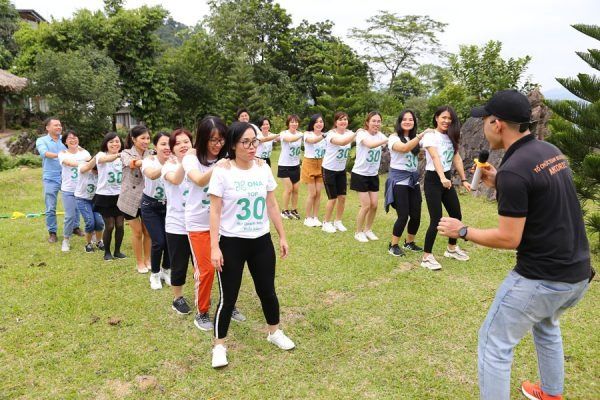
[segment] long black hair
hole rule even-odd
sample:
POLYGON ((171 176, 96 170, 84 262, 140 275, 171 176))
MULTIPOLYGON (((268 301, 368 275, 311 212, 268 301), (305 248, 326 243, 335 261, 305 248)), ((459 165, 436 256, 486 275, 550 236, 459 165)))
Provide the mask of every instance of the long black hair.
POLYGON ((449 112, 452 121, 446 133, 450 139, 453 145, 454 151, 457 152, 460 139, 460 135, 461 125, 457 115, 453 108, 449 106, 440 106, 436 111, 433 117, 433 126, 437 129, 437 123, 436 118, 444 112, 446 111, 449 112))
POLYGON ((137 138, 145 133, 149 133, 149 131, 147 127, 142 125, 138 125, 132 128, 131 128, 126 138, 126 142, 125 144, 127 149, 128 149, 132 148, 134 144, 133 142, 133 138, 137 138))
MULTIPOLYGON (((411 109, 406 109, 401 111, 395 125, 395 131, 398 135, 400 139, 403 143, 407 143, 408 140, 412 140, 417 136, 418 128, 417 123, 417 119, 415 114, 411 109), (413 118, 414 124, 413 128, 409 132, 409 139, 407 140, 404 135, 404 131, 401 125, 403 119, 406 114, 411 114, 412 118, 413 118)), ((411 151, 414 155, 418 155, 420 150, 420 146, 418 143, 411 151)))
POLYGON ((256 136, 255 130, 250 123, 235 121, 229 127, 227 131, 226 142, 224 148, 227 150, 228 158, 235 160, 236 156, 235 151, 235 146, 240 140, 243 135, 248 129, 252 129, 256 136))
MULTIPOLYGON (((209 166, 208 157, 208 144, 214 132, 222 139, 226 140, 227 134, 227 127, 223 121, 219 118, 214 116, 208 116, 199 121, 196 131, 196 138, 194 146, 198 160, 203 166, 209 166)), ((227 153, 227 148, 224 144, 217 156, 217 160, 225 157, 227 153)))

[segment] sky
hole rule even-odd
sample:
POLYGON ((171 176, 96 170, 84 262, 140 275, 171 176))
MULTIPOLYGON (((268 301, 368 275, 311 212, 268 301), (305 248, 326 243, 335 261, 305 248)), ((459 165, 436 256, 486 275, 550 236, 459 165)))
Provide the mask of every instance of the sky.
MULTIPOLYGON (((405 1, 401 0, 276 0, 292 17, 294 25, 298 25, 304 19, 314 23, 328 19, 334 22, 334 33, 360 51, 358 43, 349 40, 347 36, 350 29, 355 27, 364 28, 368 18, 383 10, 403 15, 427 15, 434 19, 449 24, 439 37, 443 50, 454 53, 458 51, 461 44, 473 44, 481 46, 491 39, 503 42, 503 58, 531 55, 532 60, 526 73, 533 82, 541 84, 543 93, 560 97, 566 93, 554 77, 572 77, 579 73, 591 73, 595 72, 574 53, 600 47, 597 41, 573 29, 570 24, 599 24, 600 0, 506 0, 496 3, 481 1, 456 0, 452 1, 430 0, 405 1)), ((12 0, 18 9, 34 9, 47 20, 69 18, 76 9, 84 8, 95 10, 104 8, 102 0, 12 0)), ((193 26, 209 12, 206 1, 156 0, 126 0, 125 8, 135 8, 141 5, 162 5, 176 21, 193 26)))

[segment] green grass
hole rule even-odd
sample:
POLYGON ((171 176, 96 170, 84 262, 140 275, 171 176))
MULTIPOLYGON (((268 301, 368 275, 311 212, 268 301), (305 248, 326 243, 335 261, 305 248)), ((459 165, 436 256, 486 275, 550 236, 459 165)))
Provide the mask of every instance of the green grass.
MULTIPOLYGON (((329 399, 383 398, 388 399, 477 399, 477 334, 496 289, 514 263, 514 252, 485 249, 470 242, 461 244, 471 254, 471 261, 464 263, 442 259, 444 269, 437 274, 420 268, 417 253, 399 259, 387 255, 387 242, 395 216, 379 210, 374 229, 382 240, 359 245, 351 236, 358 204, 356 194, 350 191, 344 221, 350 232, 328 235, 315 228, 305 228, 300 221, 284 221, 292 252, 288 260, 278 260, 276 283, 281 305, 283 329, 298 344, 296 350, 284 353, 266 342, 264 319, 249 275, 246 271, 238 304, 249 320, 242 324, 232 322, 228 342, 230 366, 217 372, 210 367, 211 336, 193 327, 193 316, 179 317, 170 308, 171 290, 150 291, 147 275, 137 275, 132 258, 107 264, 98 253, 84 254, 82 238, 74 238, 71 253, 62 254, 60 244, 48 245, 43 218, 0 220, 0 398, 47 399, 51 398, 142 399, 324 398, 329 399), (138 383, 139 376, 152 375, 157 383, 144 391, 138 383), (112 317, 121 321, 115 325, 108 324, 112 317)), ((566 358, 566 399, 600 399, 597 333, 600 329, 597 282, 579 305, 562 316, 562 326, 566 358)), ((43 211, 41 169, 26 169, 0 172, 1 197, 0 214, 43 211)), ((521 398, 516 388, 523 379, 537 379, 537 363, 530 335, 517 347, 512 374, 513 398, 521 398)), ((467 224, 489 228, 496 224, 495 204, 463 194, 460 198, 467 224)), ((428 220, 425 204, 418 243, 422 243, 428 220)), ((193 279, 189 272, 185 295, 192 299, 193 279)), ((443 251, 444 240, 438 238, 434 251, 439 257, 443 251)), ((125 254, 132 255, 127 227, 125 254)), ((307 190, 302 186, 300 210, 307 190)))

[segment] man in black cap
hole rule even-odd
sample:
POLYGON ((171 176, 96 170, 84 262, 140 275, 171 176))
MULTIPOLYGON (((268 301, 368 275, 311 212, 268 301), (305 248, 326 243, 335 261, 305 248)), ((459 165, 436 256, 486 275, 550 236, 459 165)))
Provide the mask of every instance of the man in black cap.
POLYGON ((482 179, 487 187, 496 187, 499 219, 498 227, 493 229, 477 229, 465 226, 460 220, 442 217, 437 229, 444 236, 464 239, 492 248, 517 249, 516 265, 499 288, 479 333, 478 356, 479 384, 482 399, 505 400, 510 399, 510 373, 514 349, 527 332, 532 331, 538 358, 541 385, 524 382, 520 388, 528 399, 562 399, 564 376, 562 339, 558 319, 566 309, 575 305, 584 296, 592 277, 589 249, 581 210, 566 157, 553 145, 536 139, 530 132, 531 108, 527 98, 516 90, 504 90, 494 94, 487 104, 472 110, 471 116, 483 118, 483 130, 491 148, 507 150, 497 171, 493 166, 483 170, 482 179))

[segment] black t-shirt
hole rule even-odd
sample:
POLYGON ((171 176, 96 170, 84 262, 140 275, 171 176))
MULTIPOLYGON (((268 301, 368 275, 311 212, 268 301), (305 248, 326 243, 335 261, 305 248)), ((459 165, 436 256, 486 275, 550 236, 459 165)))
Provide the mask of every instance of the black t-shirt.
POLYGON ((503 158, 497 173, 496 182, 499 215, 509 217, 526 217, 522 239, 517 249, 517 261, 515 271, 526 278, 575 283, 589 278, 591 265, 588 241, 586 235, 581 208, 576 193, 571 172, 566 157, 552 144, 537 140, 533 135, 528 134, 511 145, 503 158))

